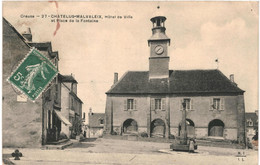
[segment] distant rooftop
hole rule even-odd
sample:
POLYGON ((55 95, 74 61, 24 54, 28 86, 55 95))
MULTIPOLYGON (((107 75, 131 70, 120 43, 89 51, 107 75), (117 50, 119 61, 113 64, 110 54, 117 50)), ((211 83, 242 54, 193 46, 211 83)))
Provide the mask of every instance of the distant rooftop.
POLYGON ((60 80, 63 82, 67 82, 78 83, 75 78, 71 75, 62 75, 60 74, 58 75, 60 80))

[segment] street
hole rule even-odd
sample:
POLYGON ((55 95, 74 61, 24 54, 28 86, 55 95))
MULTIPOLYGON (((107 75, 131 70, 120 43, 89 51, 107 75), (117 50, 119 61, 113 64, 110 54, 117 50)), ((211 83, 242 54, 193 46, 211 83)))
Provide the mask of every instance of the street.
MULTIPOLYGON (((14 158, 9 158, 14 164, 30 164, 34 165, 47 164, 69 164, 117 164, 115 165, 123 164, 156 164, 154 165, 179 164, 186 165, 190 164, 220 165, 230 165, 232 164, 237 165, 241 164, 246 165, 252 165, 257 164, 258 159, 257 158, 258 152, 254 150, 247 150, 224 148, 213 147, 199 146, 195 153, 178 152, 170 151, 169 147, 170 143, 143 142, 137 141, 118 140, 101 138, 99 139, 92 139, 82 142, 74 141, 73 145, 63 150, 51 150, 33 149, 23 148, 19 149, 23 156, 20 160, 14 160, 14 158), (238 156, 238 152, 245 155, 246 157, 238 156)), ((15 150, 10 148, 3 148, 3 155, 10 154, 15 150)))

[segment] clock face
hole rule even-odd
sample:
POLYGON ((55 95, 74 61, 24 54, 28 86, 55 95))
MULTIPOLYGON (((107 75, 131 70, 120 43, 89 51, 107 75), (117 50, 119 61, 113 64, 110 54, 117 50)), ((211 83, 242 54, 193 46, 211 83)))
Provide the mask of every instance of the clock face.
POLYGON ((155 52, 157 55, 161 55, 164 51, 164 50, 163 46, 159 45, 158 44, 155 48, 155 52))

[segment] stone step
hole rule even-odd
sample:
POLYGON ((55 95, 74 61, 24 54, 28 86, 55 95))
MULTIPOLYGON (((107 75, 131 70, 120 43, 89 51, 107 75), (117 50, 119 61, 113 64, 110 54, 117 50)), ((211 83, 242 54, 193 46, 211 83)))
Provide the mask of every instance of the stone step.
POLYGON ((70 140, 68 139, 63 139, 58 141, 52 142, 47 142, 47 145, 60 145, 64 143, 66 143, 70 140))
POLYGON ((215 142, 203 140, 196 140, 197 145, 200 146, 207 146, 214 147, 229 148, 240 149, 244 149, 245 147, 245 146, 238 144, 228 142, 222 141, 224 142, 215 142))
POLYGON ((42 149, 51 150, 62 150, 69 146, 73 144, 73 142, 72 141, 68 141, 65 143, 60 144, 56 144, 52 145, 54 144, 49 144, 42 147, 42 149))

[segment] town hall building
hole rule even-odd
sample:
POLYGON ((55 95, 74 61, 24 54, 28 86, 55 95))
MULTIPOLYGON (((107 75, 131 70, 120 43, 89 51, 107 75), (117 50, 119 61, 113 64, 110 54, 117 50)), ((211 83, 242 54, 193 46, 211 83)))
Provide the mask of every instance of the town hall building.
POLYGON ((119 135, 130 134, 140 135, 142 133, 147 133, 149 137, 163 137, 168 138, 170 135, 179 136, 181 131, 182 112, 184 108, 186 109, 187 113, 186 119, 187 123, 187 132, 189 137, 204 138, 212 138, 234 140, 244 144, 245 138, 245 116, 244 91, 240 89, 234 81, 234 75, 231 75, 229 80, 219 69, 209 70, 169 70, 169 59, 168 48, 170 41, 165 32, 165 25, 166 17, 162 16, 157 16, 150 19, 153 25, 152 32, 152 37, 147 40, 150 48, 149 67, 149 71, 127 71, 118 82, 117 73, 115 73, 115 81, 111 89, 106 92, 107 96, 105 114, 105 125, 104 132, 107 134, 115 134, 119 135), (187 107, 182 106, 184 101, 187 107))

